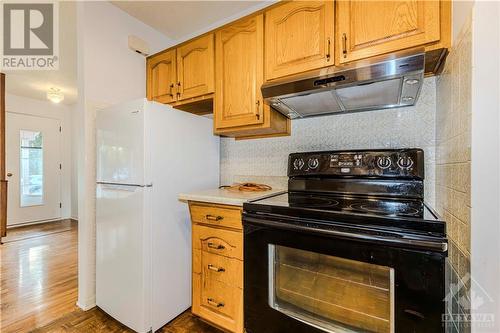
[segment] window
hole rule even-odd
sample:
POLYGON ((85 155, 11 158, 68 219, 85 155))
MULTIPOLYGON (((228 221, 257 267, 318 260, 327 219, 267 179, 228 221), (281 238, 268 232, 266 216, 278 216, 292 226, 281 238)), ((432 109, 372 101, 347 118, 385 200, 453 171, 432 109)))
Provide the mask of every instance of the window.
POLYGON ((34 206, 43 204, 44 183, 43 174, 43 140, 42 133, 33 131, 21 130, 20 133, 20 203, 21 207, 34 206))

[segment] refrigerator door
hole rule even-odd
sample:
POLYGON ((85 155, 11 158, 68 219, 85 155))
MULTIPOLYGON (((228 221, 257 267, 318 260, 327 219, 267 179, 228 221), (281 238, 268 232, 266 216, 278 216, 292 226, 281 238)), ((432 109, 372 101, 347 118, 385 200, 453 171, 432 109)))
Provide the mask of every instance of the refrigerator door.
POLYGON ((97 152, 96 177, 98 182, 144 185, 144 166, 145 158, 144 145, 145 141, 144 118, 144 100, 134 101, 97 111, 96 118, 96 136, 97 152))
POLYGON ((96 299, 97 305, 114 318, 130 328, 140 333, 149 331, 151 327, 150 308, 151 289, 150 278, 151 264, 150 260, 151 226, 149 213, 151 209, 148 205, 150 198, 151 188, 146 187, 97 184, 96 217, 96 299))
POLYGON ((152 284, 153 288, 152 299, 152 325, 153 331, 157 330, 191 306, 191 283, 192 279, 191 260, 191 223, 187 204, 178 200, 178 194, 206 189, 215 188, 219 185, 219 138, 213 135, 213 123, 211 119, 176 110, 156 103, 147 103, 147 125, 149 129, 151 143, 146 145, 150 149, 151 163, 146 163, 151 168, 146 174, 151 174, 152 190, 152 264, 152 284))

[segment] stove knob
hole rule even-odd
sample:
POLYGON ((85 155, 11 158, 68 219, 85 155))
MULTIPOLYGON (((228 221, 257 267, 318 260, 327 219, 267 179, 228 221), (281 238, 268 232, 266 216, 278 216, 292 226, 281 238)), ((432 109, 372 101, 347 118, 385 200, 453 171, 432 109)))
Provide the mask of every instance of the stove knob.
POLYGON ((298 158, 294 160, 293 165, 295 170, 300 170, 304 166, 304 162, 303 159, 299 158, 298 158))
POLYGON ((389 168, 392 164, 391 160, 389 157, 385 156, 379 156, 377 160, 377 166, 381 169, 385 169, 389 168))
POLYGON ((408 169, 412 167, 414 162, 413 161, 411 158, 412 157, 405 156, 403 156, 399 158, 397 162, 398 166, 402 169, 408 169))
POLYGON ((308 160, 308 167, 311 169, 316 169, 319 165, 319 160, 316 158, 312 158, 308 160))

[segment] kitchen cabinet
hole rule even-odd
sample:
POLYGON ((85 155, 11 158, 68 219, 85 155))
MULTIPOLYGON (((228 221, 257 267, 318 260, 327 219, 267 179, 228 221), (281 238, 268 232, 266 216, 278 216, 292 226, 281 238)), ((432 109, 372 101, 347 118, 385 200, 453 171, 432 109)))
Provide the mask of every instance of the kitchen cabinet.
POLYGON ((448 47, 449 34, 450 18, 449 13, 450 9, 447 1, 426 1, 418 0, 396 1, 340 1, 336 2, 336 59, 339 64, 409 48, 441 42, 443 47, 448 47))
POLYGON ((189 109, 191 103, 207 103, 211 104, 213 100, 214 84, 214 34, 207 34, 174 48, 148 58, 147 63, 147 93, 148 99, 170 104, 176 108, 183 109, 183 105, 188 105, 187 111, 198 113, 208 113, 206 112, 196 112, 194 108, 189 109))
POLYGON ((174 48, 173 50, 167 51, 147 60, 147 96, 149 100, 153 100, 162 103, 170 103, 176 100, 175 87, 177 83, 176 64, 176 53, 174 48))
POLYGON ((229 332, 243 333, 243 237, 242 230, 241 207, 193 202, 189 202, 192 224, 192 256, 193 274, 192 312, 203 319, 229 332))
POLYGON ((260 89, 264 79, 264 28, 263 15, 260 14, 229 25, 217 31, 216 36, 216 79, 214 118, 215 133, 228 136, 248 136, 278 134, 289 134, 289 120, 265 104, 260 89))
POLYGON ((265 12, 265 68, 266 80, 269 80, 334 64, 334 1, 295 1, 284 3, 265 12))
POLYGON ((214 35, 210 34, 194 40, 177 48, 177 68, 178 100, 183 100, 214 92, 214 35))

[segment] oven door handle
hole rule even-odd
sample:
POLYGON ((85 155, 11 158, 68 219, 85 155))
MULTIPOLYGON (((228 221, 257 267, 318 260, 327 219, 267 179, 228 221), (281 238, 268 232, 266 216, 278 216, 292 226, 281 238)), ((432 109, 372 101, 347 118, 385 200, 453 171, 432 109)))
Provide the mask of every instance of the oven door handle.
POLYGON ((291 230, 294 231, 299 231, 311 233, 317 233, 330 236, 334 236, 347 239, 352 239, 370 242, 379 242, 385 244, 417 249, 441 252, 446 252, 448 248, 447 242, 439 241, 433 241, 417 239, 413 239, 402 237, 395 237, 348 232, 335 230, 316 229, 312 229, 308 227, 287 223, 259 219, 248 216, 244 216, 244 221, 257 225, 291 230))

